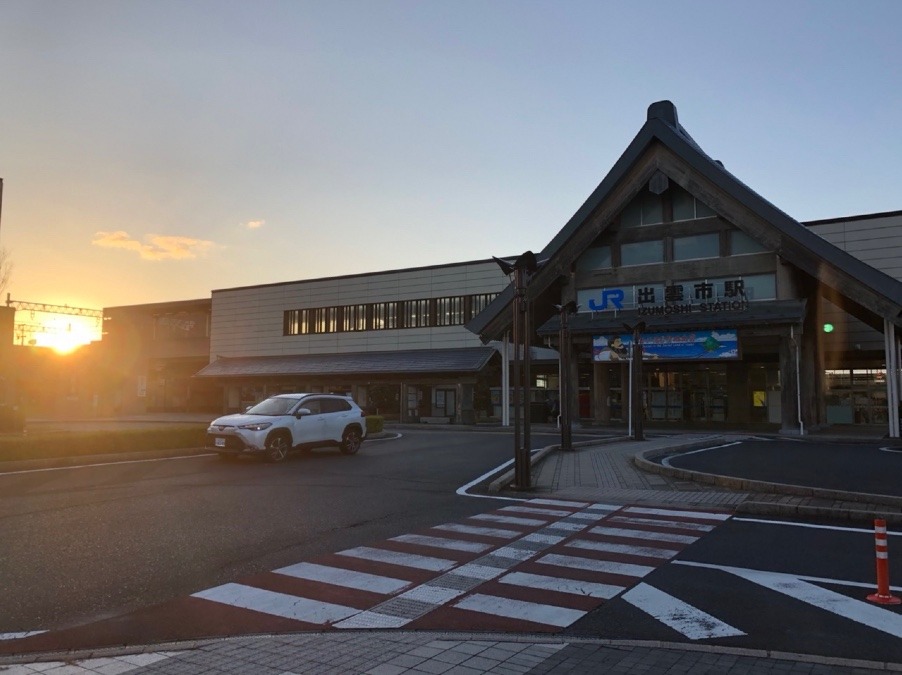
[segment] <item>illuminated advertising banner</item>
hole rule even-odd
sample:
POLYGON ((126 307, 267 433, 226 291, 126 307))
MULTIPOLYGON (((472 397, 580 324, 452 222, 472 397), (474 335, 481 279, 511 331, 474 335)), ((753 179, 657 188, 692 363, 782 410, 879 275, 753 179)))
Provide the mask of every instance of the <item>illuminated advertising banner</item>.
MULTIPOLYGON (((736 360, 740 358, 737 332, 733 330, 648 333, 641 336, 643 351, 643 361, 672 360, 718 360, 731 359, 736 360)), ((631 349, 632 335, 628 333, 606 336, 593 336, 593 360, 601 362, 628 361, 631 349)))

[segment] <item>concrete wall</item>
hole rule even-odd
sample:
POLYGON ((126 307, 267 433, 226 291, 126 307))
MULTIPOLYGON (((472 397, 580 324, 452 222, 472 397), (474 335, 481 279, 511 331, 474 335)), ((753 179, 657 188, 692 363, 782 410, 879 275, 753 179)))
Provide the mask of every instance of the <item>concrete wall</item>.
POLYGON ((870 265, 897 279, 902 279, 902 211, 877 217, 866 217, 843 219, 831 221, 818 221, 809 225, 809 229, 844 250, 870 265))

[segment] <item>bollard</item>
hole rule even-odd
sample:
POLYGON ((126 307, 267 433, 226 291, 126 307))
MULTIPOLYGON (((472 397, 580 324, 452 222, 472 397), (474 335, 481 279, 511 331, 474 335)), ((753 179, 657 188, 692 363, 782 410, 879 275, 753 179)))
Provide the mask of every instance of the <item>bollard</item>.
POLYGON ((899 598, 892 595, 890 591, 888 563, 888 546, 886 524, 884 519, 875 519, 875 539, 877 584, 877 592, 867 596, 867 600, 880 604, 893 605, 902 603, 899 598))

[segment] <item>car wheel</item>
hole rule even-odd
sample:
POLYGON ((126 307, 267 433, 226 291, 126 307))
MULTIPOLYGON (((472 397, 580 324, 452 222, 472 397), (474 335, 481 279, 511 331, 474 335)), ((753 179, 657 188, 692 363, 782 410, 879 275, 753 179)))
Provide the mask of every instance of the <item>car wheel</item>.
POLYGON ((283 434, 279 433, 270 437, 266 443, 266 456, 267 460, 274 463, 283 461, 287 456, 290 449, 290 445, 287 437, 283 434))
POLYGON ((344 454, 351 455, 356 453, 359 449, 362 443, 361 431, 355 427, 349 427, 344 432, 340 446, 340 451, 344 454))

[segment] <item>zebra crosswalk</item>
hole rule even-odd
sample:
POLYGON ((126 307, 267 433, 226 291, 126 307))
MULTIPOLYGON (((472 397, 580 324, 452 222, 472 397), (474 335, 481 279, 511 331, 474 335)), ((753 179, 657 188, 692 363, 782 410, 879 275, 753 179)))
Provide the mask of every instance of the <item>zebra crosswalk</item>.
MULTIPOLYGON (((265 615, 297 622, 297 629, 325 629, 380 628, 560 631, 631 587, 730 516, 717 510, 687 510, 536 499, 473 516, 462 521, 438 525, 422 532, 406 534, 277 569, 249 580, 224 584, 192 595, 214 612, 218 606, 242 610, 253 616, 265 615)), ((230 615, 240 622, 241 613, 230 615)))

